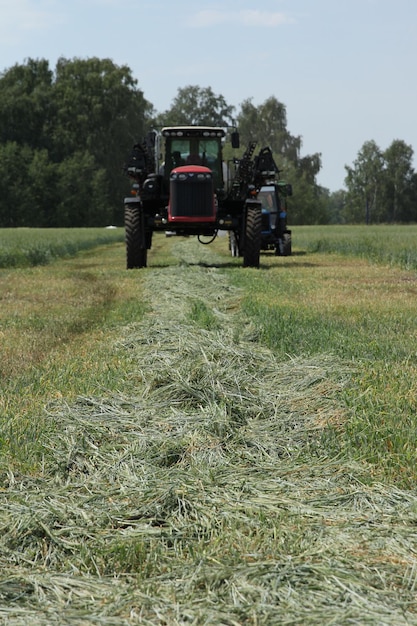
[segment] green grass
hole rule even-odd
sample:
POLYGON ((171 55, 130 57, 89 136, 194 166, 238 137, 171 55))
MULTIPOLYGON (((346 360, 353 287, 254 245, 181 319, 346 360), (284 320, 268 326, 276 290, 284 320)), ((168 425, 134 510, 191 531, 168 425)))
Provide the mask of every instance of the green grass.
POLYGON ((412 270, 417 269, 417 248, 415 243, 417 235, 417 225, 413 225, 343 226, 294 226, 294 238, 299 251, 310 252, 339 253, 363 258, 374 262, 401 267, 412 270))
POLYGON ((59 261, 45 267, 0 270, 0 375, 1 391, 0 402, 1 430, 0 449, 3 465, 19 467, 25 471, 35 471, 45 454, 43 436, 49 429, 43 407, 57 398, 70 398, 119 388, 123 381, 123 360, 120 355, 112 353, 110 348, 112 333, 119 327, 142 318, 146 310, 146 302, 141 298, 142 288, 138 277, 111 265, 123 261, 123 248, 106 248, 107 258, 103 266, 96 258, 97 252, 83 252, 80 256, 59 261))
POLYGON ((9 624, 183 625, 188 624, 250 625, 289 624, 417 624, 415 536, 416 512, 415 403, 416 357, 415 273, 350 255, 312 253, 300 244, 294 227, 294 255, 285 259, 263 254, 260 270, 241 268, 241 259, 230 259, 225 238, 208 247, 189 239, 156 237, 147 270, 125 271, 123 246, 118 244, 38 267, 0 272, 2 393, 0 477, 0 619, 9 624))
POLYGON ((264 254, 261 272, 230 272, 233 282, 243 289, 242 311, 253 320, 259 341, 269 347, 281 359, 285 360, 304 355, 309 358, 325 354, 331 354, 352 365, 356 372, 343 393, 349 415, 343 435, 338 438, 340 447, 356 458, 372 463, 377 474, 387 480, 410 486, 416 482, 417 452, 412 442, 416 433, 417 321, 415 302, 417 291, 417 277, 414 271, 403 270, 405 249, 409 260, 416 231, 413 227, 378 227, 366 229, 361 235, 358 227, 300 228, 299 240, 305 243, 305 248, 296 248, 293 257, 280 260, 264 254), (376 264, 377 241, 384 232, 384 250, 391 251, 385 258, 381 253, 376 264))
POLYGON ((0 268, 28 267, 47 264, 56 259, 62 257, 73 256, 83 250, 94 248, 100 245, 123 240, 124 236, 124 229, 83 228, 65 229, 37 229, 21 228, 19 229, 0 229, 0 268))
POLYGON ((219 327, 219 322, 214 312, 204 301, 200 300, 192 299, 190 302, 190 311, 189 316, 190 320, 194 322, 201 328, 209 330, 212 330, 219 327))

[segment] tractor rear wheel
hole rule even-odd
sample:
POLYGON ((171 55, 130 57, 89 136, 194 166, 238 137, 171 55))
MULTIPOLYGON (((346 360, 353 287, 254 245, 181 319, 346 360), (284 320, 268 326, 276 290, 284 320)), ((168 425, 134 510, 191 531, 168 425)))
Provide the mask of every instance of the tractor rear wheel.
POLYGON ((248 206, 246 210, 244 242, 243 259, 243 267, 255 267, 259 269, 262 232, 262 214, 261 205, 259 204, 252 206, 248 206))
POLYGON ((283 233, 282 237, 280 237, 276 245, 275 250, 275 256, 291 256, 292 251, 291 240, 291 232, 289 231, 284 233, 283 233))
POLYGON ((144 216, 140 206, 133 206, 125 205, 124 219, 125 223, 125 236, 127 260, 127 269, 142 268, 147 266, 147 249, 144 222, 144 216))

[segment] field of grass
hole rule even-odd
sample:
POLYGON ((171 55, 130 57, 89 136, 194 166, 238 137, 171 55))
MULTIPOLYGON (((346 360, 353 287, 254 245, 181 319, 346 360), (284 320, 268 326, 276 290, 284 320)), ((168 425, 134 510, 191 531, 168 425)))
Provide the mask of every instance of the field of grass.
POLYGON ((124 236, 124 229, 116 229, 93 228, 85 229, 80 228, 68 229, 38 229, 20 228, 18 229, 0 229, 0 268, 21 267, 27 267, 47 264, 56 259, 67 256, 73 256, 78 252, 96 247, 100 245, 123 240, 124 236))
POLYGON ((299 249, 309 252, 339 253, 363 258, 371 261, 413 270, 417 270, 417 248, 416 244, 417 230, 417 225, 381 225, 373 226, 355 225, 353 226, 327 226, 323 227, 309 226, 295 227, 294 234, 299 249))
MULTIPOLYGON (((417 228, 395 227, 387 248, 392 252, 384 264, 382 254, 376 264, 370 260, 376 258, 378 228, 371 229, 360 237, 357 228, 338 228, 324 229, 324 235, 312 228, 301 228, 300 240, 306 243, 294 256, 281 261, 281 274, 275 278, 276 258, 264 256, 263 270, 255 278, 246 272, 235 274, 235 283, 244 290, 241 307, 257 326, 259 340, 270 348, 282 359, 300 356, 334 355, 358 370, 344 393, 344 400, 350 408, 350 418, 343 430, 348 440, 342 445, 354 456, 375 463, 375 470, 403 485, 414 486, 417 479, 416 415, 417 403, 417 275, 415 271, 402 270, 405 254, 411 259, 413 235, 417 246, 417 228), (322 237, 320 247, 343 254, 308 253, 308 248, 316 250, 315 237, 322 237), (364 254, 367 240, 373 241, 368 258, 364 254), (305 241, 308 231, 312 234, 310 244, 305 241)), ((380 230, 387 239, 390 230, 386 227, 380 230)))
POLYGON ((392 230, 391 258, 366 257, 359 237, 378 238, 371 229, 357 230, 353 247, 343 229, 293 228, 294 255, 283 259, 263 253, 260 270, 241 268, 241 260, 229 257, 226 237, 209 246, 201 246, 193 239, 157 237, 146 270, 126 271, 123 243, 104 246, 43 266, 0 270, 0 527, 0 621, 12 626, 32 624, 165 625, 417 624, 416 362, 417 330, 415 307, 417 276, 413 268, 405 269, 400 250, 413 229, 392 230), (330 254, 313 242, 326 239, 330 254))

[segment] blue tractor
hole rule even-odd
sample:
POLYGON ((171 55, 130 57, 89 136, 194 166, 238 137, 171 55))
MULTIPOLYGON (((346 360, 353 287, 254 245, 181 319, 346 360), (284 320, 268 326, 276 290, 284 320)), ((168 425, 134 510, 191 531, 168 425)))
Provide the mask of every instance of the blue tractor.
POLYGON ((292 195, 292 186, 282 181, 274 181, 262 186, 258 192, 257 199, 261 202, 262 208, 262 223, 261 250, 274 250, 276 256, 290 256, 292 251, 291 246, 291 231, 287 226, 287 198, 292 195))

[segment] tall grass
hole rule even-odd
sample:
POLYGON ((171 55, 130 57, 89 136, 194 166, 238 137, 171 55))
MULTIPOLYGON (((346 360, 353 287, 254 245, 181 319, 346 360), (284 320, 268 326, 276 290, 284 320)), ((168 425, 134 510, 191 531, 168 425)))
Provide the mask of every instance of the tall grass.
POLYGON ((391 265, 397 265, 407 269, 413 270, 417 269, 417 248, 416 244, 417 232, 417 225, 377 225, 367 226, 363 225, 347 226, 300 226, 294 227, 294 241, 299 251, 303 250, 309 252, 339 253, 352 256, 357 256, 375 262, 391 265))
POLYGON ((68 229, 33 229, 21 228, 19 229, 0 229, 0 268, 27 267, 47 264, 60 257, 73 256, 80 251, 94 248, 100 245, 121 241, 124 237, 124 229, 116 229, 92 228, 84 229, 80 228, 68 229))

